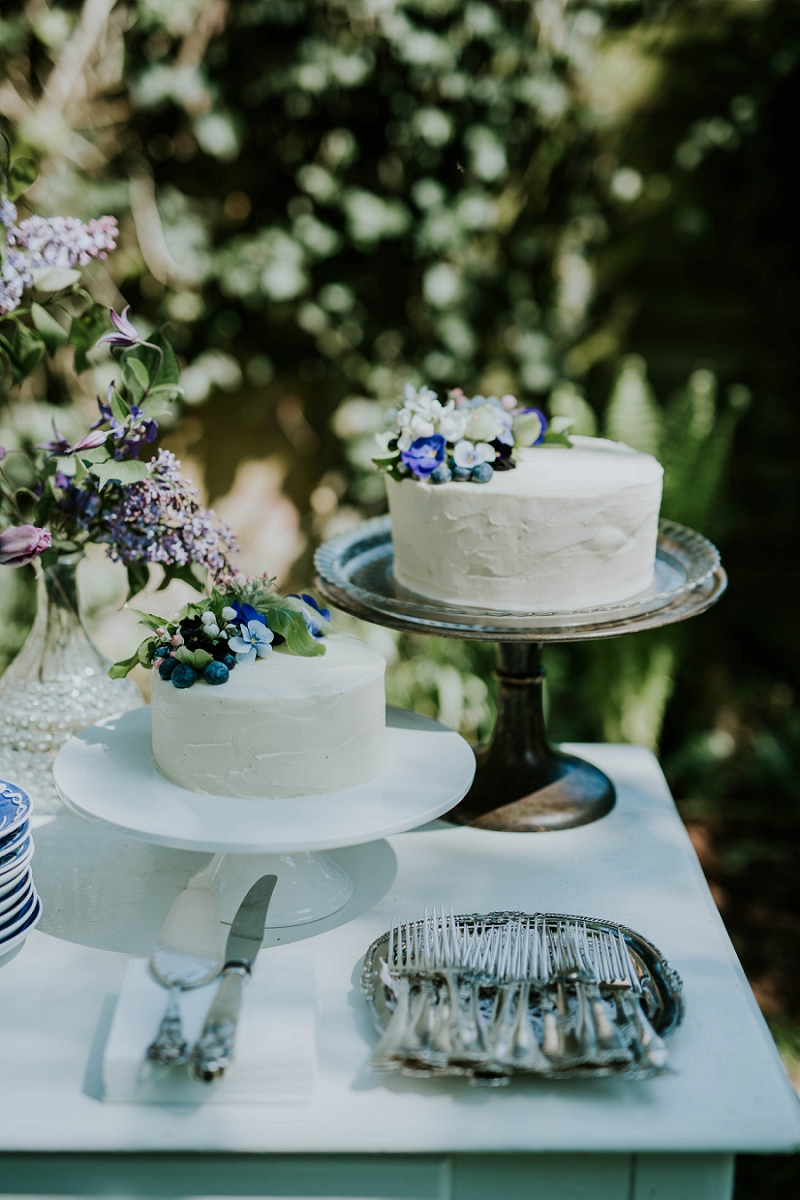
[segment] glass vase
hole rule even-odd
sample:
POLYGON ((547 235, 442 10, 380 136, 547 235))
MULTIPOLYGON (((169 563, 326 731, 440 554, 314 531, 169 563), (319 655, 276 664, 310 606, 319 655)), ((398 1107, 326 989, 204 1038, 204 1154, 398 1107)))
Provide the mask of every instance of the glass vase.
POLYGON ((46 568, 37 565, 37 608, 34 624, 22 649, 0 679, 0 776, 25 788, 31 794, 37 814, 58 812, 63 806, 53 781, 52 765, 59 748, 71 736, 104 717, 140 706, 144 702, 135 684, 129 680, 110 680, 108 673, 109 664, 91 638, 82 613, 77 584, 77 571, 82 555, 74 555, 46 568))

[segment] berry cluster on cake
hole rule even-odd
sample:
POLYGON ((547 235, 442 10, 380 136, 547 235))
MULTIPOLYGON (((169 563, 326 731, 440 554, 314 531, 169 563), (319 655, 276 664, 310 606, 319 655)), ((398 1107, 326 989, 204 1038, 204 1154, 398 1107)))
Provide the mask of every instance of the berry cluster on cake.
POLYGON ((397 582, 417 595, 449 604, 503 612, 541 614, 596 608, 627 601, 646 591, 653 581, 664 470, 654 457, 610 440, 569 435, 568 418, 547 419, 539 409, 521 406, 513 395, 468 398, 457 388, 442 403, 431 389, 408 386, 390 430, 377 436, 381 451, 374 461, 386 474, 397 582))
POLYGON ((311 595, 281 596, 271 579, 238 575, 219 582, 209 595, 186 605, 171 622, 146 613, 137 614, 151 632, 131 658, 112 667, 111 674, 120 678, 138 663, 152 668, 151 705, 153 756, 156 767, 166 778, 188 790, 216 795, 277 799, 339 791, 370 780, 386 767, 384 658, 363 642, 333 633, 329 610, 319 607, 311 595))

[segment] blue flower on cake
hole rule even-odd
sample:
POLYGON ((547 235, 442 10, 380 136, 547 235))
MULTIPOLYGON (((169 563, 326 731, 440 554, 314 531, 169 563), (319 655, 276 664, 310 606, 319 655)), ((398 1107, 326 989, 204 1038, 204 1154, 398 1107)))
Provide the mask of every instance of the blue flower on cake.
POLYGON ((263 658, 272 651, 273 632, 260 620, 250 620, 247 625, 241 624, 239 636, 231 637, 228 643, 230 648, 234 653, 237 664, 253 663, 258 658, 263 658))
POLYGON ((548 427, 548 421, 544 414, 538 409, 534 407, 529 407, 517 411, 512 418, 513 438, 518 446, 528 447, 540 444, 543 440, 548 427))
POLYGON ((455 445, 453 452, 453 458, 457 467, 470 470, 483 463, 492 463, 496 456, 496 451, 490 444, 483 442, 474 443, 463 439, 455 445))
POLYGON ((290 598, 299 599, 307 606, 302 613, 308 632, 317 639, 324 637, 329 630, 331 619, 331 610, 327 608, 321 608, 312 595, 303 593, 304 594, 290 594, 290 598))
POLYGON ((446 441, 440 433, 432 436, 419 437, 406 449, 402 449, 401 456, 402 462, 419 478, 426 478, 444 461, 446 441))

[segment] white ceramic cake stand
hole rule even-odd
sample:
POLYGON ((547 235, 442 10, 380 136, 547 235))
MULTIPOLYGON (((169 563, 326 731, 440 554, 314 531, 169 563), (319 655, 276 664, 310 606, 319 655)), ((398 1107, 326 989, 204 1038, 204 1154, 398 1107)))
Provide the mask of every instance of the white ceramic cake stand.
POLYGON ((316 921, 341 909, 353 894, 353 882, 344 870, 326 855, 326 850, 363 844, 421 826, 443 814, 466 795, 475 774, 475 755, 463 738, 436 721, 397 708, 387 708, 388 767, 374 779, 343 791, 284 799, 245 799, 194 793, 169 782, 154 766, 151 747, 150 709, 146 706, 92 726, 65 742, 54 763, 55 786, 69 807, 85 818, 111 826, 128 836, 160 846, 213 853, 215 857, 193 881, 217 891, 223 921, 229 921, 250 885, 263 874, 275 873, 279 880, 269 912, 268 928, 316 921))

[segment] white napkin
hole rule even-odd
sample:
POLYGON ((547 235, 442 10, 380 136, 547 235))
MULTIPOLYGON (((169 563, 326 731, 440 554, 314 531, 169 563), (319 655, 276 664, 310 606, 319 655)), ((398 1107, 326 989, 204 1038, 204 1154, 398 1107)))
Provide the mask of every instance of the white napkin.
MULTIPOLYGON (((113 1102, 180 1103, 308 1103, 313 1090, 316 1059, 316 1005, 314 959, 310 956, 261 956, 245 986, 237 1034, 234 1061, 220 1082, 208 1085, 191 1079, 186 1067, 162 1067, 145 1060, 146 1049, 155 1035, 167 1004, 167 991, 152 978, 145 958, 129 962, 113 1018, 103 1057, 104 1099, 113 1102)), ((216 980, 209 985, 184 992, 180 997, 184 1031, 191 1044, 197 1039, 220 981, 216 980)))

